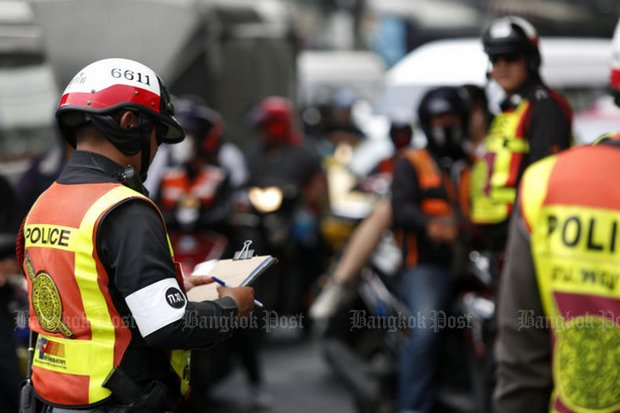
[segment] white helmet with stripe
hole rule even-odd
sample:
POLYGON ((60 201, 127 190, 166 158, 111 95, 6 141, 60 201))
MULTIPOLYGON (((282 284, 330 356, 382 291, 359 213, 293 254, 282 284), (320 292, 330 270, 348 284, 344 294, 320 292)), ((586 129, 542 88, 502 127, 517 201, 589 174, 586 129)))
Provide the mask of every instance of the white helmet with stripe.
POLYGON ((71 145, 75 147, 75 137, 72 129, 91 121, 99 129, 121 150, 126 153, 136 153, 141 147, 140 142, 131 142, 132 138, 131 133, 118 129, 112 115, 120 109, 137 111, 145 115, 152 125, 156 127, 159 142, 174 143, 182 141, 184 137, 183 129, 174 117, 174 109, 167 91, 157 74, 150 68, 136 61, 120 58, 109 58, 94 62, 80 70, 68 84, 61 97, 57 108, 56 115, 61 131, 71 145))

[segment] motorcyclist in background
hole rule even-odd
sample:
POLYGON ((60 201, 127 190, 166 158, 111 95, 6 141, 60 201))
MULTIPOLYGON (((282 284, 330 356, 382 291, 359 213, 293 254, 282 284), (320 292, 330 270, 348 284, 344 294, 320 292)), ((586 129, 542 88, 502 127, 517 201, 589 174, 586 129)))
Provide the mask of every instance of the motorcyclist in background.
POLYGON ((174 100, 177 111, 177 118, 186 131, 187 137, 183 142, 170 148, 173 166, 166 171, 160 183, 157 198, 168 224, 172 228, 182 225, 182 219, 191 219, 181 214, 198 214, 195 218, 198 222, 197 227, 202 228, 216 229, 226 235, 232 244, 231 248, 240 248, 243 244, 243 239, 239 239, 231 225, 231 221, 238 195, 237 191, 247 183, 247 165, 242 153, 237 149, 239 153, 231 165, 222 160, 222 151, 233 144, 223 141, 225 123, 219 113, 209 107, 201 98, 193 96, 185 96, 174 100), (180 209, 186 208, 185 212, 180 209))
POLYGON ((15 186, 15 189, 20 217, 24 217, 39 195, 53 183, 60 173, 64 165, 69 159, 73 149, 60 135, 60 130, 58 134, 55 144, 49 151, 34 159, 27 170, 21 176, 15 186))
MULTIPOLYGON (((368 261, 384 234, 391 227, 391 210, 389 198, 389 194, 382 193, 382 198, 376 201, 369 215, 357 226, 348 239, 346 245, 333 269, 330 269, 323 286, 322 290, 313 303, 310 309, 310 316, 316 320, 331 317, 339 307, 347 304, 347 300, 352 294, 353 286, 350 282, 358 276, 360 270, 368 261)), ((391 120, 389 136, 394 148, 394 153, 378 162, 363 182, 371 181, 367 184, 360 184, 371 190, 379 186, 390 188, 395 161, 411 148, 413 130, 410 121, 400 118, 391 120), (377 186, 377 181, 381 182, 377 186)))
MULTIPOLYGON (((175 229, 180 227, 203 234, 208 230, 224 236, 226 248, 210 258, 228 258, 243 246, 244 241, 253 237, 245 228, 233 224, 233 218, 241 193, 247 182, 247 165, 244 156, 234 144, 224 141, 225 122, 219 113, 208 106, 204 100, 195 96, 185 96, 175 99, 176 117, 187 135, 182 143, 171 146, 172 160, 178 165, 166 171, 161 182, 158 199, 167 222, 171 229, 171 239, 176 251, 182 251, 183 245, 175 245, 175 229)), ((208 401, 209 388, 215 384, 220 373, 210 371, 221 364, 213 358, 223 358, 238 355, 247 374, 252 404, 256 407, 268 407, 271 403, 271 396, 264 387, 260 356, 262 336, 260 329, 244 328, 235 332, 226 348, 221 347, 193 352, 191 369, 193 390, 186 407, 187 411, 204 407, 208 401)), ((203 247, 208 248, 211 244, 205 241, 203 247)), ((204 251, 204 260, 211 251, 204 251)))
POLYGON ((344 144, 354 147, 366 138, 365 132, 359 127, 353 114, 354 107, 360 98, 356 92, 348 88, 341 88, 334 90, 324 90, 318 94, 317 101, 313 104, 301 109, 305 138, 319 153, 324 159, 332 156, 338 146, 344 144))
POLYGON ((457 194, 458 183, 451 172, 454 165, 467 157, 463 146, 468 130, 468 115, 466 103, 456 87, 440 87, 429 90, 424 96, 418 108, 418 118, 427 140, 426 148, 408 150, 405 155, 396 160, 392 184, 392 219, 396 234, 402 247, 404 267, 401 283, 401 293, 412 315, 418 318, 416 328, 411 329, 400 358, 398 398, 398 412, 414 411, 429 412, 433 408, 435 393, 435 377, 439 361, 440 339, 442 332, 432 328, 433 322, 439 313, 446 310, 452 293, 453 270, 451 264, 458 233, 457 222, 462 215, 457 194))
MULTIPOLYGON (((321 163, 321 159, 315 148, 305 143, 303 135, 296 131, 294 105, 289 99, 277 96, 269 96, 260 101, 250 115, 250 121, 257 134, 257 141, 247 154, 250 173, 250 186, 266 187, 273 186, 280 188, 284 196, 282 207, 276 213, 289 228, 285 230, 283 240, 271 241, 269 245, 257 246, 257 252, 270 253, 278 257, 280 261, 271 279, 277 279, 277 287, 271 285, 268 289, 277 288, 277 303, 272 307, 265 301, 266 306, 285 313, 305 312, 309 304, 306 295, 312 282, 323 269, 324 249, 319 230, 319 223, 326 207, 327 192, 326 179, 321 163)), ((256 289, 261 290, 260 279, 256 289)))
MULTIPOLYGON (((351 281, 355 279, 376 248, 384 232, 392 226, 391 208, 388 194, 385 200, 378 201, 370 215, 362 221, 351 235, 343 252, 325 284, 321 293, 314 302, 311 308, 311 316, 317 319, 328 318, 340 307, 350 294, 351 281)), ((471 165, 476 156, 477 150, 486 131, 488 120, 487 99, 484 89, 477 85, 465 84, 457 90, 467 110, 467 139, 462 143, 467 157, 459 160, 452 168, 453 175, 459 183, 459 202, 464 215, 468 215, 469 207, 469 185, 471 165)), ((389 134, 395 153, 379 161, 371 173, 380 174, 391 182, 395 161, 411 149, 413 133, 411 123, 402 116, 397 116, 392 119, 389 134)), ((464 252, 470 245, 460 245, 464 252)))
POLYGON ((412 145, 413 131, 410 120, 395 118, 390 121, 389 137, 393 147, 393 154, 380 160, 370 172, 369 175, 379 174, 385 174, 391 177, 396 159, 404 153, 412 145))
POLYGON ((335 147, 342 143, 346 143, 352 146, 356 145, 362 140, 366 138, 365 134, 357 125, 353 117, 353 108, 358 99, 357 94, 351 89, 343 88, 336 91, 332 97, 331 104, 331 121, 327 131, 327 135, 331 144, 335 147))

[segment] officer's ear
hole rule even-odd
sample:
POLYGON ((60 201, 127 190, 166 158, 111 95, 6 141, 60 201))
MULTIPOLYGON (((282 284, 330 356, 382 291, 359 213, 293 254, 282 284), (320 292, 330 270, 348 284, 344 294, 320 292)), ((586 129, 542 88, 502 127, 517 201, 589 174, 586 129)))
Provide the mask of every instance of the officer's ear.
POLYGON ((122 129, 129 129, 127 130, 133 129, 139 126, 139 121, 138 117, 135 112, 130 111, 126 111, 124 112, 123 112, 120 118, 119 124, 122 129))

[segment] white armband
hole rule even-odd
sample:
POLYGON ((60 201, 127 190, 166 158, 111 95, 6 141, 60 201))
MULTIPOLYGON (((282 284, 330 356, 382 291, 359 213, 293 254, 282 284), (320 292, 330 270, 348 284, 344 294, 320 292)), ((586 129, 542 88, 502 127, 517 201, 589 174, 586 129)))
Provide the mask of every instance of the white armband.
POLYGON ((184 317, 187 300, 184 293, 181 290, 175 278, 167 278, 145 287, 127 296, 125 300, 141 334, 144 337, 184 317))

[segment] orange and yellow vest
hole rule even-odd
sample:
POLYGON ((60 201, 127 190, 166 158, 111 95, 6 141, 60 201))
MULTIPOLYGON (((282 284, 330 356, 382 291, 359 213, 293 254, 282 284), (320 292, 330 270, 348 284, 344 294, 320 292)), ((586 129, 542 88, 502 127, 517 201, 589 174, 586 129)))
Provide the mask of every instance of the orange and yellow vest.
MULTIPOLYGON (((132 199, 141 199, 157 208, 150 200, 137 192, 122 185, 113 183, 70 185, 54 183, 37 201, 26 218, 23 229, 24 243, 24 261, 22 265, 27 279, 30 302, 30 327, 38 336, 33 360, 32 381, 38 396, 50 403, 63 406, 86 407, 97 405, 109 398, 111 393, 103 384, 108 375, 120 364, 132 338, 130 329, 113 303, 109 289, 110 279, 98 255, 96 237, 101 220, 114 206, 132 199)), ((182 378, 181 389, 186 394, 189 383, 189 352, 173 351, 171 355, 172 368, 182 378)))
POLYGON ((186 198, 195 198, 206 207, 211 207, 215 201, 218 191, 226 178, 226 174, 222 168, 206 165, 199 171, 198 175, 191 180, 185 168, 177 168, 172 170, 165 174, 160 184, 160 194, 162 210, 171 210, 175 208, 179 202, 186 198))
MULTIPOLYGON (((435 192, 434 189, 444 189, 448 197, 452 199, 456 196, 456 191, 454 185, 448 176, 441 171, 429 153, 426 149, 414 149, 406 152, 405 156, 414 168, 416 172, 420 190, 423 194, 426 192, 435 192)), ((420 206, 422 212, 430 216, 439 217, 453 217, 453 210, 450 199, 426 196, 423 195, 420 206)), ((407 267, 411 267, 417 264, 419 258, 417 244, 417 237, 413 234, 408 232, 405 238, 403 231, 395 231, 397 241, 401 244, 406 243, 406 252, 405 263, 407 267)))
POLYGON ((516 196, 516 190, 521 172, 523 158, 529 151, 529 144, 524 135, 524 123, 531 106, 529 100, 525 99, 514 110, 502 112, 495 117, 483 144, 485 152, 475 162, 472 170, 470 187, 471 217, 472 222, 476 224, 494 224, 501 223, 507 220, 512 212, 516 196))
POLYGON ((391 176, 392 175, 394 170, 395 158, 394 156, 389 156, 391 157, 387 157, 380 160, 375 169, 377 173, 381 173, 386 174, 391 176))
POLYGON ((617 370, 620 356, 620 193, 615 172, 620 164, 620 149, 601 146, 578 147, 534 164, 524 173, 519 201, 524 222, 531 235, 531 247, 546 324, 551 327, 552 363, 554 386, 549 408, 550 412, 568 412, 595 413, 620 411, 620 375, 617 370))

